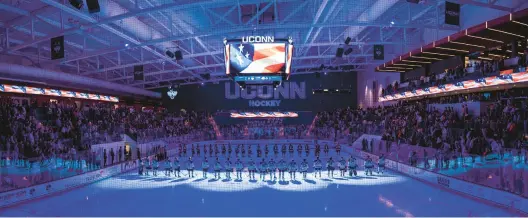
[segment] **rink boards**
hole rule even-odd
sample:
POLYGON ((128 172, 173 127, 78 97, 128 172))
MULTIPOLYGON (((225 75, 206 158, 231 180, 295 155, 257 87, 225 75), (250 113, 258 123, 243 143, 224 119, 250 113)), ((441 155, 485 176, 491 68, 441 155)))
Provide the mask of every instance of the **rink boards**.
MULTIPOLYGON (((386 159, 386 168, 399 172, 413 178, 436 185, 464 194, 474 197, 478 199, 496 204, 522 212, 528 213, 528 199, 522 197, 511 193, 488 187, 468 182, 454 178, 438 174, 422 169, 414 167, 391 160, 386 159)), ((363 157, 370 156, 377 163, 378 156, 365 152, 356 150, 353 152, 357 152, 363 157)), ((355 142, 361 142, 360 139, 355 142)))
POLYGON ((62 179, 21 189, 11 191, 0 194, 0 208, 12 205, 21 202, 31 200, 69 190, 105 179, 124 172, 134 169, 135 167, 124 169, 125 162, 117 165, 94 171, 83 174, 62 179))

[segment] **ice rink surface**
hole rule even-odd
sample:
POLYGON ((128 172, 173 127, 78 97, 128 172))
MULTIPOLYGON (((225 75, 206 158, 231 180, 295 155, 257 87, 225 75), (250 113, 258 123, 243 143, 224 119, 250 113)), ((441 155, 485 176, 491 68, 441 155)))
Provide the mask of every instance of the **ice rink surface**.
MULTIPOLYGON (((329 178, 327 172, 323 171, 322 178, 315 178, 311 172, 305 181, 298 172, 295 181, 290 180, 290 175, 286 173, 286 181, 279 182, 261 181, 257 172, 255 181, 250 181, 246 171, 242 180, 235 180, 236 176, 233 172, 230 180, 225 179, 225 173, 221 173, 221 179, 215 180, 212 171, 204 179, 201 171, 195 171, 195 178, 189 178, 186 171, 182 171, 182 177, 167 176, 162 171, 156 176, 139 176, 136 171, 114 177, 77 189, 0 210, 0 216, 124 216, 128 217, 141 216, 290 216, 304 217, 323 216, 381 216, 385 217, 400 216, 456 216, 460 217, 475 216, 498 216, 507 217, 519 215, 509 211, 467 198, 452 193, 392 172, 367 176, 361 169, 357 178, 342 177, 337 169, 333 178, 329 178)), ((213 165, 214 159, 210 157, 210 164, 213 165)), ((196 167, 201 166, 196 161, 196 167)), ((325 157, 322 163, 326 163, 325 157)), ((261 160, 255 159, 257 163, 261 160)), ((269 180, 269 175, 265 178, 269 180)))

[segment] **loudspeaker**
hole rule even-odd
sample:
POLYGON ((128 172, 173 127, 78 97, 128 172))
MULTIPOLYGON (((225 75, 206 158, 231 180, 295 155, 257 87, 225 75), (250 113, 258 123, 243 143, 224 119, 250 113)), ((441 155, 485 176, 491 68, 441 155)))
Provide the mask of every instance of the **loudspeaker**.
POLYGON ((343 48, 337 48, 336 55, 336 57, 341 58, 343 56, 344 50, 343 48))
POLYGON ((95 13, 100 12, 100 6, 98 0, 86 0, 87 5, 89 13, 95 13))
POLYGON ((349 45, 349 44, 351 40, 350 36, 349 38, 348 36, 345 41, 345 44, 348 45, 349 45))
POLYGON ((84 4, 82 0, 69 0, 69 3, 75 8, 79 10, 83 7, 83 3, 84 4))
POLYGON ((178 50, 174 52, 175 59, 178 60, 182 60, 183 59, 182 52, 179 50, 178 50))
POLYGON ((166 54, 167 56, 171 58, 174 58, 175 57, 173 52, 172 52, 168 50, 167 49, 166 54))
POLYGON ((348 55, 353 52, 353 49, 352 48, 348 48, 344 53, 346 55, 348 55))

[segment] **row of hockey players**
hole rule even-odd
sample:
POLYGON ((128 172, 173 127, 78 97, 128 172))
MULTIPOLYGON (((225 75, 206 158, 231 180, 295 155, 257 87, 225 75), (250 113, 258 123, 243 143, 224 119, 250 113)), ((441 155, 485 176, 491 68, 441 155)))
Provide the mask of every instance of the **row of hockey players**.
MULTIPOLYGON (((290 180, 296 180, 296 172, 300 172, 305 180, 309 169, 309 163, 305 158, 298 166, 294 159, 289 163, 282 159, 276 163, 273 158, 268 161, 262 159, 258 166, 256 162, 251 159, 245 164, 239 159, 233 164, 228 157, 223 166, 217 158, 212 168, 207 158, 202 161, 201 167, 203 178, 207 178, 207 174, 211 168, 214 172, 215 179, 221 179, 221 173, 225 172, 226 179, 231 179, 231 173, 235 170, 237 180, 241 180, 245 168, 247 168, 248 176, 250 180, 256 180, 255 173, 258 171, 260 175, 260 180, 265 181, 268 174, 271 180, 277 180, 276 172, 279 171, 279 180, 284 181, 286 171, 290 176, 290 180)), ((345 177, 347 170, 350 176, 357 176, 357 171, 358 165, 355 157, 350 157, 347 161, 342 157, 337 163, 337 168, 340 172, 340 177, 345 177)), ((160 162, 156 160, 150 161, 139 160, 139 175, 148 175, 151 171, 156 177, 159 169, 160 162)), ((168 158, 165 162, 165 175, 170 176, 172 172, 176 177, 180 177, 181 166, 178 157, 171 162, 168 158)), ((322 178, 323 164, 318 156, 313 162, 313 172, 315 177, 322 178)), ((333 178, 336 167, 336 163, 331 156, 326 163, 326 168, 329 178, 333 178)), ((373 175, 373 170, 375 166, 373 159, 367 156, 364 166, 366 175, 373 175)), ((187 176, 190 178, 194 177, 195 164, 190 156, 186 163, 187 176)), ((385 157, 381 156, 378 161, 378 174, 383 173, 385 169, 385 157)))
MULTIPOLYGON (((228 156, 232 155, 234 150, 236 156, 240 156, 245 157, 247 152, 248 157, 252 156, 253 152, 252 145, 247 145, 247 149, 245 145, 236 145, 236 147, 233 151, 233 146, 231 145, 222 144, 220 149, 218 144, 213 145, 209 143, 209 146, 203 145, 202 148, 205 157, 208 153, 211 158, 213 155, 218 156, 220 153, 224 156, 228 155, 228 156)), ((270 146, 264 145, 264 149, 261 149, 261 145, 258 145, 256 151, 258 159, 259 158, 263 157, 263 153, 267 157, 269 156, 271 144, 270 146)), ((281 148, 282 157, 286 156, 288 150, 291 157, 295 154, 294 145, 291 144, 290 143, 287 150, 287 145, 283 144, 281 148)), ((201 156, 201 152, 200 145, 191 144, 191 156, 201 156)), ((181 145, 179 148, 179 152, 180 156, 187 156, 187 146, 181 145)), ((299 143, 296 150, 300 158, 303 152, 303 146, 299 143)), ((273 147, 273 152, 275 156, 279 156, 279 147, 276 143, 273 147)), ((321 145, 317 144, 315 146, 315 155, 319 156, 321 152, 321 145)), ((304 144, 304 152, 308 157, 310 153, 310 148, 308 144, 304 144)), ((330 150, 330 146, 328 144, 324 144, 324 155, 328 155, 330 150)), ((341 150, 341 146, 338 144, 336 144, 335 149, 337 155, 340 155, 341 150)))

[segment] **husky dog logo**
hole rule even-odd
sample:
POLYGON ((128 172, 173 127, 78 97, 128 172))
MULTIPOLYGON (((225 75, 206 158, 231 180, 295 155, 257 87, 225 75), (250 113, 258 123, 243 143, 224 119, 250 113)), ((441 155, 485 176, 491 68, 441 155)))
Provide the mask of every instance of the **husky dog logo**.
POLYGON ((55 53, 57 53, 61 51, 62 46, 61 42, 58 41, 54 43, 53 49, 55 53))
POLYGON ((175 90, 170 89, 167 93, 167 94, 172 101, 177 95, 179 93, 175 90))
POLYGON ((377 56, 381 56, 382 53, 380 48, 376 48, 376 52, 375 50, 377 56))

